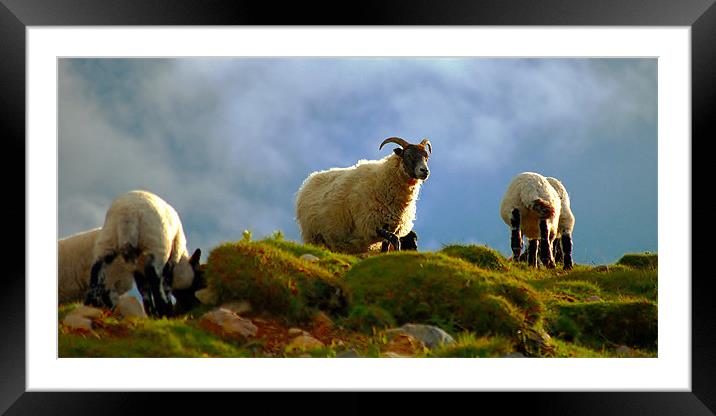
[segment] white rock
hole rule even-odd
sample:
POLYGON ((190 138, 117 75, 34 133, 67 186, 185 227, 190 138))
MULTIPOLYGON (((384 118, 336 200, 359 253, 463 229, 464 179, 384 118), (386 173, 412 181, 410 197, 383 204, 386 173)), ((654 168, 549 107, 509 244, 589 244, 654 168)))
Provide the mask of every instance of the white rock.
POLYGON ((413 358, 410 356, 403 355, 390 351, 388 351, 383 354, 384 357, 389 358, 413 358))
POLYGON ((314 338, 309 335, 300 335, 292 340, 286 348, 289 351, 296 349, 305 350, 309 349, 320 348, 324 346, 324 345, 321 341, 314 338))
POLYGON ((71 314, 64 317, 63 324, 71 328, 77 329, 81 329, 92 330, 92 322, 90 319, 83 317, 79 315, 71 315, 71 314))
POLYGON ((219 308, 208 312, 201 317, 200 322, 202 324, 210 327, 215 326, 220 328, 222 332, 229 336, 246 338, 255 336, 258 330, 258 328, 248 319, 243 318, 228 309, 219 308))
POLYGON ((406 334, 422 342, 430 349, 432 349, 442 344, 451 344, 455 342, 454 338, 443 330, 435 326, 420 324, 406 324, 399 328, 391 329, 385 331, 385 334, 389 337, 395 336, 397 334, 406 334))
POLYGON ((102 310, 100 309, 88 306, 82 305, 69 312, 67 316, 78 316, 83 318, 96 319, 100 318, 102 315, 102 310))
POLYGON ((318 262, 320 260, 317 256, 307 253, 305 254, 303 254, 300 258, 303 260, 305 260, 312 263, 318 262))
POLYGON ((616 349, 616 353, 619 354, 630 355, 632 351, 628 346, 622 345, 617 348, 616 349))
POLYGON ((584 299, 588 302, 598 302, 603 300, 598 296, 594 295, 584 299))
POLYGON ((290 328, 288 331, 289 338, 290 337, 296 337, 301 335, 305 335, 309 336, 311 335, 307 332, 299 328, 290 328))
POLYGON ((148 317, 141 301, 134 296, 125 294, 120 297, 117 305, 117 309, 123 317, 148 317))
POLYGON ((336 358, 360 358, 360 356, 356 350, 354 349, 351 349, 344 351, 336 355, 336 358))

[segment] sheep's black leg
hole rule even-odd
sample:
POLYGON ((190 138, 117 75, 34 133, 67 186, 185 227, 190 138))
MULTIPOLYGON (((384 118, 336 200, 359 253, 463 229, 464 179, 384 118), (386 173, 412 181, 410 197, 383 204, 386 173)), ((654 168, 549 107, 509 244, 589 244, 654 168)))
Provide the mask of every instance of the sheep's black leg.
POLYGON ((109 253, 95 262, 91 269, 89 289, 86 294, 84 304, 91 306, 114 308, 114 302, 112 298, 110 290, 106 288, 105 279, 104 266, 112 263, 116 256, 116 253, 109 253))
POLYGON ((167 298, 162 279, 162 277, 158 275, 154 265, 155 261, 153 256, 150 257, 145 266, 145 275, 150 292, 154 302, 154 307, 156 310, 158 316, 169 316, 171 313, 171 304, 167 298))
POLYGON ((529 240, 528 251, 528 256, 527 261, 529 266, 532 267, 536 268, 537 266, 537 258, 538 240, 534 239, 530 239, 532 240, 529 240))
MULTIPOLYGON (((395 251, 401 251, 401 245, 399 237, 396 234, 385 229, 377 229, 377 233, 379 237, 383 238, 393 245, 395 251)), ((381 247, 384 248, 385 246, 381 247)))
POLYGON ((381 252, 387 252, 389 249, 390 244, 388 241, 384 240, 381 245, 381 252))
POLYGON ((564 234, 561 238, 562 247, 564 255, 564 269, 568 270, 573 268, 572 253, 573 245, 571 235, 569 234, 564 234))
POLYGON ((562 263, 563 261, 563 252, 562 248, 561 239, 556 237, 552 244, 555 262, 556 263, 562 263))
POLYGON ((512 212, 512 215, 510 220, 511 224, 511 246, 513 253, 513 261, 517 262, 519 260, 523 245, 522 241, 522 237, 520 228, 520 224, 521 218, 519 210, 515 208, 512 212))
POLYGON ((401 250, 410 250, 417 251, 418 247, 417 246, 417 242, 418 238, 415 231, 411 231, 403 237, 400 237, 401 250))
POLYGON ((169 303, 170 309, 173 315, 174 309, 176 305, 174 296, 172 295, 173 275, 173 265, 171 262, 167 262, 164 268, 162 273, 163 281, 163 288, 166 298, 169 303))
POLYGON ((157 312, 155 307, 153 298, 149 289, 146 277, 141 273, 134 271, 134 277, 135 283, 139 292, 142 297, 144 308, 147 315, 152 316, 156 316, 157 312))
POLYGON ((541 219, 539 224, 540 230, 540 243, 539 252, 542 263, 548 268, 554 268, 555 266, 553 256, 552 257, 551 245, 549 241, 549 232, 547 223, 545 219, 541 219))

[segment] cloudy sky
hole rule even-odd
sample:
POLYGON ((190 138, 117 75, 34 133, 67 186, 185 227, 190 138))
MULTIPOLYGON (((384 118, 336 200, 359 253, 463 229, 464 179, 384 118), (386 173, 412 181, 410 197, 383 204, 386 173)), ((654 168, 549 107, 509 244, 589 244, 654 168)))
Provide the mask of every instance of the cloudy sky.
POLYGON ((295 193, 305 177, 313 171, 354 164, 358 159, 378 159, 390 154, 392 146, 377 150, 384 137, 399 136, 413 143, 427 137, 432 142, 431 175, 421 190, 415 227, 423 250, 435 250, 448 243, 485 243, 509 256, 509 230, 499 217, 499 203, 511 178, 523 170, 560 178, 570 193, 576 223, 574 232, 575 260, 579 263, 611 263, 627 252, 657 250, 657 61, 651 59, 338 59, 315 58, 255 59, 61 59, 59 66, 59 237, 102 225, 107 207, 118 194, 140 188, 159 194, 179 211, 191 249, 201 247, 205 253, 221 242, 239 239, 246 228, 259 238, 281 229, 288 239, 300 239, 294 211, 295 193))

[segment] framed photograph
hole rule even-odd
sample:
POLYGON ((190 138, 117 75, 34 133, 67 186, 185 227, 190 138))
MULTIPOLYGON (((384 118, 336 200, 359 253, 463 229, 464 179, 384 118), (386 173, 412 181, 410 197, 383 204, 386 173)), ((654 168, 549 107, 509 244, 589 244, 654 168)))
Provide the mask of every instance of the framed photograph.
MULTIPOLYGON (((370 391, 451 391, 523 394, 527 400, 512 400, 519 409, 593 414, 673 411, 679 414, 713 414, 713 315, 707 279, 693 279, 691 225, 705 222, 691 215, 693 138, 707 135, 713 87, 716 10, 709 1, 672 5, 546 3, 472 4, 367 5, 349 16, 336 11, 318 15, 293 5, 279 11, 242 2, 199 10, 188 2, 120 4, 9 1, 0 11, 5 64, 0 68, 7 142, 26 156, 7 172, 25 169, 25 186, 8 181, 24 198, 25 223, 10 221, 25 237, 25 262, 12 261, 0 311, 6 334, 0 409, 11 414, 52 414, 58 411, 113 412, 140 409, 151 399, 128 391, 330 391, 353 411, 370 409, 370 391), (79 288, 63 286, 63 239, 94 228, 79 288), (107 284, 118 263, 136 266, 124 275, 132 289, 107 284), (130 318, 131 314, 167 316, 188 305, 187 325, 176 320, 130 318), (82 302, 98 307, 99 317, 79 316, 82 302), (133 237, 162 233, 166 246, 133 237), (135 205, 160 214, 155 227, 135 205), (359 178, 360 171, 387 180, 389 184, 359 178), (391 190, 365 195, 381 185, 391 190)), ((481 394, 481 399, 504 403, 505 394, 481 394)), ((6 207, 13 219, 22 215, 18 206, 6 207)), ((174 395, 171 406, 181 406, 188 398, 174 395)))

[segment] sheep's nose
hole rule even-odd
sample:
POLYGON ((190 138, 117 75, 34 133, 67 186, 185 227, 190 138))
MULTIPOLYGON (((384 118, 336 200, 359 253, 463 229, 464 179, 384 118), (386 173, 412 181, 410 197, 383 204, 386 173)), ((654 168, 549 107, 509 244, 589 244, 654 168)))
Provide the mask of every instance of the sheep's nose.
POLYGON ((426 175, 429 174, 429 169, 427 168, 420 168, 420 172, 426 175))

